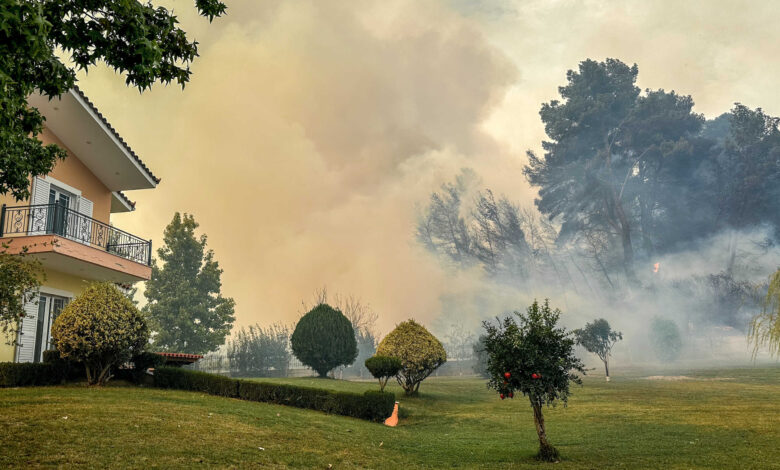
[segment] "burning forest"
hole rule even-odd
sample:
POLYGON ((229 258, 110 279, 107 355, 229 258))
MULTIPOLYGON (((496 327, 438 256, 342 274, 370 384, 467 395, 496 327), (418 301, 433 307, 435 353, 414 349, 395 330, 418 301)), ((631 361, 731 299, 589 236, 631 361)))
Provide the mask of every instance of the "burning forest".
POLYGON ((761 311, 770 276, 780 267, 780 208, 780 134, 777 118, 739 104, 713 120, 693 111, 694 98, 661 89, 641 91, 635 84, 639 68, 610 58, 603 62, 586 60, 568 74, 559 99, 543 104, 539 112, 549 138, 542 142, 543 154, 530 151, 523 175, 538 193, 533 205, 487 189, 476 172, 466 168, 434 192, 420 213, 416 229, 417 241, 449 269, 458 288, 452 291, 443 315, 468 315, 472 323, 513 309, 536 298, 546 297, 563 306, 567 314, 562 320, 574 329, 592 318, 605 317, 625 332, 627 340, 615 351, 628 364, 666 363, 682 359, 697 362, 747 361, 750 357, 747 338, 752 319, 761 311), (664 342, 671 335, 680 337, 672 355, 664 342), (473 280, 472 289, 463 289, 464 278, 473 280))

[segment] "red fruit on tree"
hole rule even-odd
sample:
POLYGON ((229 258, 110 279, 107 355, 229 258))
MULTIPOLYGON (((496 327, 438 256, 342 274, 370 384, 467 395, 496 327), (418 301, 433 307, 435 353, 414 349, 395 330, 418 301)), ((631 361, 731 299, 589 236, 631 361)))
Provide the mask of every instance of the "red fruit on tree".
POLYGON ((502 393, 501 395, 500 393, 500 398, 503 400, 505 397, 506 396, 502 393))
POLYGON ((540 376, 538 374, 534 373, 532 375, 533 380, 534 379, 538 379, 540 376))
POLYGON ((509 379, 511 376, 510 372, 505 372, 504 377, 505 375, 505 378, 509 379))
POLYGON ((510 392, 508 396, 510 397, 508 398, 513 398, 513 394, 514 396, 513 392, 510 392))

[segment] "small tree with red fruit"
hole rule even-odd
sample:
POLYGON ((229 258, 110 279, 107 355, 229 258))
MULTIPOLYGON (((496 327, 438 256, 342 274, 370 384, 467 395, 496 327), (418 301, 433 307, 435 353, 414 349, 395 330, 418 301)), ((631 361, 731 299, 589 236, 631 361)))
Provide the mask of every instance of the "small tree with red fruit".
POLYGON ((546 299, 542 306, 535 300, 525 314, 514 312, 519 321, 510 315, 496 323, 483 322, 486 332, 484 345, 488 356, 489 387, 497 391, 501 399, 514 397, 515 392, 520 392, 530 399, 540 446, 538 458, 544 461, 559 461, 559 452, 547 441, 543 411, 544 405, 553 406, 560 400, 566 405, 570 392, 570 383, 583 383, 576 372, 585 373, 583 364, 574 354, 575 341, 570 332, 557 325, 561 310, 550 308, 546 299))

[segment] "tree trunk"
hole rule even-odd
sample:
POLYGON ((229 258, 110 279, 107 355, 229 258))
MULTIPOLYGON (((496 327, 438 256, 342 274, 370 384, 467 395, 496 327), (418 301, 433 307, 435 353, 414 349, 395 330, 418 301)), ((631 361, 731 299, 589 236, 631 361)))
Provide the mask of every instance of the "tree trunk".
POLYGON ((628 283, 633 286, 638 286, 638 280, 634 271, 633 261, 634 255, 631 237, 631 233, 630 224, 621 204, 620 201, 616 201, 615 204, 616 213, 618 217, 620 224, 621 239, 623 251, 623 263, 626 276, 628 283))
POLYGON ((609 370, 608 359, 605 359, 604 361, 606 377, 606 381, 609 382, 610 380, 609 370))
POLYGON ((541 401, 531 396, 531 401, 534 414, 534 420, 539 440, 540 449, 537 457, 539 460, 551 462, 555 462, 559 460, 559 454, 556 448, 549 443, 547 439, 541 401))
POLYGON ((617 188, 613 185, 614 180, 612 166, 612 154, 611 149, 612 143, 609 138, 609 133, 605 138, 605 154, 606 158, 605 162, 610 178, 610 183, 606 197, 607 209, 611 205, 611 211, 618 222, 612 226, 619 225, 619 229, 623 251, 623 265, 628 284, 634 286, 638 286, 638 280, 635 274, 633 264, 633 250, 631 238, 631 229, 629 221, 622 204, 622 188, 618 194, 617 188))
POLYGON ((101 371, 97 379, 96 383, 101 386, 103 385, 113 376, 109 373, 110 371, 111 364, 107 364, 109 365, 104 366, 101 371))
POLYGON ((729 275, 733 275, 733 272, 736 259, 737 247, 738 243, 738 239, 733 230, 730 234, 729 243, 729 258, 726 269, 726 273, 729 275))

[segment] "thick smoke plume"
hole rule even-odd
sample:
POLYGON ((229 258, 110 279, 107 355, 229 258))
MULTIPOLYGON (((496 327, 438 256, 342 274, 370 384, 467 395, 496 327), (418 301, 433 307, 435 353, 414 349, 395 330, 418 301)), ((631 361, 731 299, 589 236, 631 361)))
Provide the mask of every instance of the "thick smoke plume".
MULTIPOLYGON (((463 167, 472 168, 481 181, 477 188, 489 188, 524 208, 531 208, 535 192, 522 177, 526 149, 537 149, 545 133, 538 114, 540 104, 553 98, 567 71, 584 58, 619 57, 642 66, 641 86, 663 87, 694 95, 697 109, 711 119, 737 101, 780 115, 774 48, 761 46, 776 27, 771 4, 743 8, 726 2, 695 6, 653 2, 616 7, 613 2, 548 2, 278 1, 230 1, 228 15, 210 25, 184 8, 180 10, 182 24, 200 43, 201 57, 195 62, 193 80, 184 91, 160 86, 139 96, 111 72, 96 69, 79 84, 163 182, 157 190, 128 194, 139 203, 135 213, 114 217, 116 226, 160 243, 162 231, 175 211, 193 212, 224 270, 223 293, 237 300, 237 326, 295 321, 302 298, 321 286, 367 300, 379 313, 378 334, 412 316, 445 334, 452 324, 467 324, 476 333, 481 319, 526 306, 532 298, 549 296, 575 328, 596 316, 605 316, 628 335, 643 331, 644 321, 659 312, 658 294, 633 292, 630 304, 616 303, 599 281, 582 278, 575 265, 568 267, 577 289, 560 289, 556 283, 515 286, 513 279, 487 278, 479 268, 451 270, 415 241, 414 230, 420 208, 441 184, 452 181, 463 167), (755 25, 747 32, 737 26, 741 24, 755 25)), ((660 259, 660 283, 719 273, 724 266, 708 253, 721 254, 724 234, 672 259, 660 259)), ((771 266, 777 255, 773 250, 756 258, 771 266)), ((650 285, 652 264, 637 269, 650 285)))

